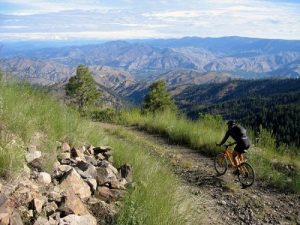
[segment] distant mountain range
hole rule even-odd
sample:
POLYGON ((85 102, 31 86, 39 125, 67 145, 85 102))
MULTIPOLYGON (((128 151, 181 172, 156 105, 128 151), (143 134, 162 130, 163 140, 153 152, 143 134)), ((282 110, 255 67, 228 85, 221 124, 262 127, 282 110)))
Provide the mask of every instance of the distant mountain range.
POLYGON ((103 66, 107 66, 117 69, 121 69, 129 72, 136 76, 146 78, 150 75, 158 75, 173 70, 183 69, 188 70, 196 70, 201 73, 214 72, 227 72, 243 78, 284 76, 285 77, 299 77, 300 41, 277 40, 236 37, 210 38, 187 37, 180 39, 133 40, 129 41, 116 41, 97 44, 78 46, 71 46, 46 48, 50 44, 45 44, 44 49, 42 44, 34 46, 40 46, 30 49, 22 47, 21 43, 16 43, 16 48, 10 43, 8 48, 4 42, 0 53, 0 57, 14 59, 15 57, 41 61, 53 62, 68 66, 75 66, 79 64, 103 66))
POLYGON ((49 85, 64 83, 75 74, 76 66, 80 64, 88 65, 98 85, 114 95, 129 99, 137 103, 141 101, 153 81, 160 79, 165 80, 173 96, 187 96, 187 92, 192 96, 195 85, 210 84, 218 84, 237 79, 250 79, 279 77, 284 78, 296 78, 300 76, 300 41, 276 40, 237 37, 209 38, 188 37, 180 39, 160 39, 115 41, 102 43, 86 42, 82 45, 76 42, 72 43, 27 42, 13 43, 0 43, 0 69, 5 72, 34 83, 49 85))

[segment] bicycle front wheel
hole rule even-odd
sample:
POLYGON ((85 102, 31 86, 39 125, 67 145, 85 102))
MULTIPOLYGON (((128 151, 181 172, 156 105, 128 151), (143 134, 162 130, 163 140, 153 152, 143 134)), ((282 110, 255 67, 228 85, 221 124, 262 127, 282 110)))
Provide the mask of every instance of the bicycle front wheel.
POLYGON ((226 158, 223 153, 218 154, 215 158, 214 163, 214 167, 217 173, 217 175, 219 175, 220 176, 225 174, 228 168, 228 163, 226 158))
POLYGON ((238 179, 239 181, 243 186, 244 187, 249 187, 254 184, 255 178, 255 173, 252 167, 249 163, 243 162, 245 163, 241 163, 241 165, 239 167, 238 179))

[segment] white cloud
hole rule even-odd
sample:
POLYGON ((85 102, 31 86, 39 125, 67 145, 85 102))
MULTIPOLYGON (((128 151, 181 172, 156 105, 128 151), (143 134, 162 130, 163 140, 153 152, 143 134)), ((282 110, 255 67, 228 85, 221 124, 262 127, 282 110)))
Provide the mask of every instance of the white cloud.
POLYGON ((179 10, 177 11, 170 11, 154 13, 144 13, 143 15, 147 17, 151 17, 166 18, 190 18, 197 17, 199 16, 199 12, 202 13, 199 11, 195 11, 179 10))
POLYGON ((53 40, 51 39, 57 40, 80 39, 110 39, 115 40, 119 39, 142 38, 152 38, 157 36, 158 34, 154 32, 156 31, 146 30, 138 30, 138 32, 136 31, 110 31, 106 32, 98 31, 94 31, 72 32, 66 32, 48 33, 44 32, 40 33, 6 33, 1 35, 3 41, 4 40, 21 40, 19 39, 25 40, 23 39, 30 40, 53 40))
POLYGON ((12 15, 2 16, 0 29, 1 39, 6 38, 54 38, 116 38, 167 37, 198 36, 224 36, 233 35, 270 38, 300 39, 300 4, 285 3, 257 0, 206 0, 202 1, 194 0, 184 1, 176 0, 172 1, 160 0, 156 1, 146 0, 121 0, 116 2, 105 0, 78 0, 72 1, 68 0, 62 1, 55 0, 51 1, 33 0, 24 1, 18 0, 9 0, 9 2, 25 4, 29 7, 13 11, 12 15))

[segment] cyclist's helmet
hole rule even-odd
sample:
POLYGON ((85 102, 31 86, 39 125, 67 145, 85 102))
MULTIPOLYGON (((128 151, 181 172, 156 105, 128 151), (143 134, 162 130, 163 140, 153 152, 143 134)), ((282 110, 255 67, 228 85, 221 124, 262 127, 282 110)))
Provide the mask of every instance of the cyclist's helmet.
POLYGON ((229 120, 227 123, 228 126, 232 126, 236 124, 234 120, 229 120))

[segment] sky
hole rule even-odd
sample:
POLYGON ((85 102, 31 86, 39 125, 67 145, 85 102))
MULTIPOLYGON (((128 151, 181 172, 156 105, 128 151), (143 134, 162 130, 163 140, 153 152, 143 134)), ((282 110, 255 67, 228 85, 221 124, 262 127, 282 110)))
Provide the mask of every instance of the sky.
POLYGON ((11 40, 103 40, 130 39, 155 38, 179 38, 187 36, 212 37, 236 36, 300 40, 300 0, 169 0, 68 0, 0 0, 0 41, 11 40))

